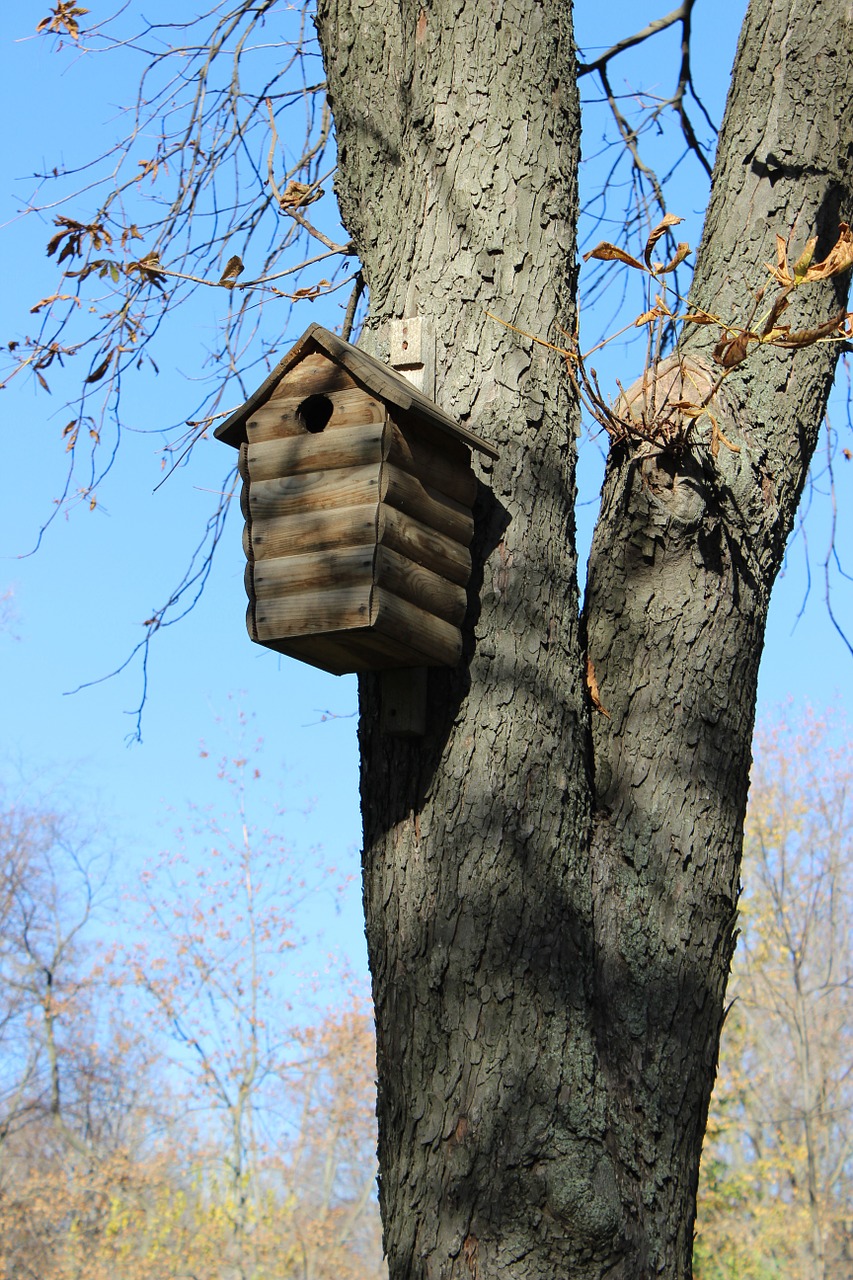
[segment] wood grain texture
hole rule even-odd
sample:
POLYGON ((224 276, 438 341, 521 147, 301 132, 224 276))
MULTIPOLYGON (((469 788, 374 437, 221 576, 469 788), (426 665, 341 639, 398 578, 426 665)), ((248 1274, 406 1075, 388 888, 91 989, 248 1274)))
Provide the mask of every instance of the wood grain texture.
POLYGON ((343 586, 320 587, 254 602, 254 616, 250 632, 257 641, 278 640, 293 636, 305 636, 368 626, 371 622, 372 575, 368 572, 362 579, 343 586))
POLYGON ((384 503, 464 546, 468 546, 473 538, 474 524, 471 509, 426 484, 420 479, 389 463, 382 469, 380 487, 381 498, 384 503))
POLYGON ((244 528, 243 547, 247 559, 262 560, 267 558, 335 548, 358 547, 376 542, 379 515, 375 502, 363 505, 327 510, 310 511, 306 513, 271 518, 244 528))
POLYGON ((348 371, 322 353, 314 352, 305 355, 294 368, 287 372, 273 393, 271 400, 290 399, 302 399, 313 394, 347 390, 357 391, 360 396, 366 395, 348 371))
POLYGON ((471 542, 474 526, 470 510, 394 466, 363 465, 326 471, 315 471, 253 482, 241 493, 241 509, 245 517, 250 513, 255 526, 264 521, 331 509, 363 506, 381 501, 464 546, 471 542))
POLYGON ((389 449, 385 438, 388 433, 386 424, 381 422, 361 423, 315 434, 303 433, 258 443, 250 443, 240 470, 241 478, 254 482, 316 471, 325 471, 369 465, 379 466, 389 449))
POLYGON ((359 402, 351 414, 359 420, 352 426, 349 421, 349 405, 342 412, 338 403, 326 429, 318 434, 307 433, 301 428, 291 434, 289 427, 275 438, 257 442, 253 438, 246 453, 241 452, 240 473, 244 481, 250 477, 255 481, 315 471, 379 463, 386 460, 471 510, 477 493, 477 481, 471 468, 468 451, 449 450, 442 440, 428 439, 413 425, 404 430, 377 414, 372 422, 367 414, 361 415, 359 402))
POLYGON ((465 587, 470 580, 472 567, 471 553, 467 547, 429 527, 416 519, 385 505, 381 505, 378 512, 377 537, 379 545, 385 546, 453 583, 465 587))
MULTIPOLYGON (((273 604, 277 598, 317 589, 348 585, 352 583, 375 580, 375 548, 370 545, 330 549, 303 554, 261 559, 246 566, 246 590, 258 601, 273 604)), ((281 632, 280 639, 287 633, 281 632)))
POLYGON ((355 663, 359 672, 375 672, 379 675, 393 669, 419 669, 429 665, 421 652, 408 648, 398 640, 385 637, 373 629, 365 629, 265 642, 266 646, 284 654, 338 675, 350 673, 355 663))
MULTIPOLYGON (((467 607, 467 594, 463 587, 448 581, 439 574, 414 562, 385 546, 381 546, 377 548, 374 570, 374 579, 378 586, 385 588, 391 593, 415 605, 439 619, 457 626, 463 621, 467 607)), ((460 649, 455 661, 462 654, 460 649)))
POLYGON ((375 464, 358 467, 349 467, 328 471, 319 471, 259 481, 244 489, 241 495, 241 508, 245 517, 250 511, 254 524, 269 519, 278 519, 326 510, 371 505, 375 506, 380 499, 380 470, 375 464))
POLYGON ((371 604, 371 623, 375 631, 397 643, 402 643, 421 657, 414 665, 456 667, 462 655, 462 638, 459 629, 380 585, 373 592, 371 604))
POLYGON ((392 423, 389 433, 387 460, 411 475, 421 478, 426 484, 471 510, 477 494, 477 481, 470 463, 470 452, 465 448, 460 448, 436 431, 430 432, 410 421, 402 427, 392 423))
MULTIPOLYGON (((286 436, 304 437, 305 427, 296 414, 307 395, 294 395, 282 393, 255 410, 247 422, 247 437, 250 444, 276 440, 286 436)), ((385 408, 359 389, 333 390, 327 388, 322 391, 332 402, 333 414, 325 430, 332 431, 358 424, 383 422, 385 418, 385 408)))

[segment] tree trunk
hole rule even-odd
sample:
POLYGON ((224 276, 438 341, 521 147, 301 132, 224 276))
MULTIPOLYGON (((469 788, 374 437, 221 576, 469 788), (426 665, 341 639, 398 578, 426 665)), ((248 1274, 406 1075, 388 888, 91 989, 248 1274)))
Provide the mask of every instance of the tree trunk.
MULTIPOLYGON (((371 290, 367 344, 382 355, 389 319, 418 314, 432 317, 438 338, 436 401, 501 448, 500 461, 483 468, 464 663, 455 671, 430 671, 427 735, 407 741, 380 732, 381 677, 360 681, 365 904, 378 1033, 380 1192, 391 1280, 464 1277, 558 1280, 689 1276, 698 1166, 733 938, 754 697, 767 603, 822 415, 835 357, 826 347, 791 356, 764 352, 725 388, 740 451, 641 459, 631 448, 611 452, 581 622, 578 618, 573 503, 577 411, 561 360, 489 319, 487 311, 543 337, 573 326, 578 111, 569 9, 564 0, 509 0, 498 9, 469 0, 423 4, 320 0, 318 19, 339 143, 338 199, 371 290), (607 716, 591 711, 585 685, 587 641, 607 716)), ((753 3, 741 40, 694 295, 724 315, 743 313, 773 256, 775 230, 833 241, 840 210, 851 210, 849 4, 753 3)), ((814 292, 815 315, 827 316, 831 286, 814 292)))

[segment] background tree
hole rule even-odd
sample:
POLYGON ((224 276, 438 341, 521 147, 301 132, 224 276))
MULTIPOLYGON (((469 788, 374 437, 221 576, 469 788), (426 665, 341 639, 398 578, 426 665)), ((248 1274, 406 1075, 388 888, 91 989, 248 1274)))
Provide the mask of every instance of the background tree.
POLYGON ((93 946, 98 914, 103 922, 109 866, 102 851, 75 832, 69 820, 58 814, 11 803, 0 814, 0 1000, 2 1083, 0 1098, 0 1273, 5 1277, 62 1280, 67 1276, 93 1276, 109 1226, 111 1201, 120 1187, 129 1198, 151 1193, 163 1173, 143 1155, 157 1121, 147 1047, 132 1030, 122 1006, 120 985, 93 946))
POLYGON ((221 761, 217 773, 229 788, 229 803, 223 816, 194 814, 194 831, 180 832, 180 845, 169 847, 143 875, 145 910, 139 944, 128 959, 136 986, 145 994, 159 1034, 172 1040, 171 1062, 183 1081, 180 1093, 189 1123, 199 1129, 193 1160, 205 1213, 195 1216, 189 1269, 210 1275, 223 1265, 245 1280, 276 1270, 284 1275, 369 1275, 379 1266, 376 1241, 371 1235, 374 1175, 369 1022, 357 1002, 339 1015, 332 1011, 307 1028, 293 1010, 294 993, 310 979, 303 918, 313 898, 334 905, 338 892, 333 869, 300 865, 281 834, 259 832, 252 822, 253 792, 263 785, 257 754, 243 742, 243 754, 221 761))
MULTIPOLYGON (((194 867, 173 847, 145 880, 154 923, 145 948, 108 950, 103 936, 113 927, 145 937, 146 921, 126 900, 118 908, 117 888, 56 815, 11 806, 0 815, 0 1016, 3 1077, 0 1099, 0 1276, 13 1280, 224 1280, 262 1280, 272 1274, 291 1280, 370 1280, 383 1274, 376 1191, 372 1023, 357 995, 308 1019, 307 1009, 282 1015, 299 986, 271 964, 283 951, 306 968, 313 958, 282 909, 309 914, 311 895, 305 866, 285 899, 269 901, 293 855, 276 843, 274 877, 264 883, 264 841, 253 847, 245 807, 236 820, 241 843, 229 851, 226 832, 214 824, 204 832, 217 847, 194 867), (161 1028, 145 1016, 153 995, 161 1028)), ((235 770, 258 781, 257 771, 244 759, 235 770)))
POLYGON ((850 1065, 853 986, 850 907, 851 751, 827 723, 812 716, 758 735, 744 851, 746 892, 740 918, 742 931, 728 991, 730 1005, 722 1040, 720 1072, 713 1097, 700 1186, 699 1274, 705 1280, 783 1275, 794 1280, 840 1280, 853 1274, 850 1225, 853 1220, 853 1148, 850 1137, 853 1084, 850 1065))
MULTIPOLYGON (((814 263, 827 263, 851 208, 851 14, 842 0, 815 8, 794 0, 752 0, 741 36, 691 296, 692 314, 721 320, 695 327, 679 348, 690 376, 648 398, 641 433, 628 431, 612 445, 580 617, 573 510, 577 397, 564 359, 488 318, 487 311, 538 337, 573 334, 579 121, 570 13, 557 1, 512 0, 496 15, 472 3, 394 6, 321 0, 317 17, 338 141, 338 199, 347 233, 327 251, 358 256, 371 301, 365 344, 382 355, 387 321, 411 313, 432 317, 438 339, 438 402, 500 446, 500 460, 483 474, 465 663, 456 672, 431 673, 428 733, 414 743, 391 742, 379 732, 380 681, 365 677, 361 689, 366 911, 378 1029, 381 1192, 391 1276, 688 1276, 698 1167, 733 941, 755 685, 769 596, 799 500, 837 358, 837 343, 814 344, 793 358, 772 344, 789 297, 757 298, 770 263, 783 292, 808 267, 810 236, 814 263)), ((74 260, 70 280, 113 279, 163 293, 174 267, 167 236, 129 262, 133 228, 108 198, 100 211, 58 226, 51 252, 74 260), (125 257, 104 255, 107 233, 125 257)), ((101 447, 100 427, 87 418, 90 389, 140 357, 146 335, 119 307, 90 338, 84 402, 67 430, 71 449, 101 447)), ((789 338, 840 335, 849 273, 839 258, 790 310, 789 338)), ((288 194, 277 173, 256 163, 254 183, 304 230, 315 178, 288 194)), ((196 130, 212 124, 191 105, 179 152, 198 167, 180 172, 188 202, 212 172, 196 130)), ((23 366, 43 377, 68 351, 48 327, 24 352, 23 366)), ((61 4, 42 25, 76 39, 78 11, 61 4)), ((272 5, 229 10, 229 24, 273 17, 272 5)), ((211 84, 207 39, 192 50, 203 84, 211 84)), ((263 93, 255 95, 244 118, 261 127, 263 93)), ((215 288, 239 290, 227 260, 215 288)), ((243 96, 229 90, 220 98, 231 112, 243 96)), ((191 572, 168 607, 199 579, 191 572)), ((692 4, 680 10, 686 39, 692 4)))

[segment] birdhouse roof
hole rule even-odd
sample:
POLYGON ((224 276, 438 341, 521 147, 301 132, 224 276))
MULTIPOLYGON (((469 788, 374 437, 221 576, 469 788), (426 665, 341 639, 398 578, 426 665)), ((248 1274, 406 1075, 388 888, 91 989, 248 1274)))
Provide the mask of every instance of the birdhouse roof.
POLYGON ((419 391, 402 375, 318 324, 311 324, 294 346, 243 405, 226 419, 214 432, 216 438, 237 448, 246 438, 245 424, 252 413, 269 399, 279 382, 305 355, 319 350, 331 361, 341 366, 369 393, 400 410, 414 413, 463 443, 494 458, 499 456, 496 449, 442 411, 433 401, 419 391))

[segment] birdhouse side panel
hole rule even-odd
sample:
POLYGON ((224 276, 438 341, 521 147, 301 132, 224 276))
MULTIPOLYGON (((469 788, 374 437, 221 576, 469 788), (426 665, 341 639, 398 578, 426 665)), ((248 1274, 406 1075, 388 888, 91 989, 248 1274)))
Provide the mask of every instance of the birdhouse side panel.
POLYGON ((376 589, 372 601, 371 622, 375 631, 420 655, 419 665, 456 665, 462 653, 461 624, 467 610, 467 587, 471 570, 470 544, 474 533, 473 504, 478 489, 467 447, 414 415, 393 410, 389 410, 388 450, 382 470, 375 577, 376 589))
POLYGON ((377 540, 379 545, 389 548, 415 563, 430 569, 450 582, 465 587, 470 579, 472 564, 470 552, 468 548, 402 512, 383 504, 378 514, 377 540))
MULTIPOLYGON (((376 587, 371 602, 371 625, 376 634, 394 643, 400 651, 416 655, 415 666, 456 666, 462 655, 462 636, 458 626, 453 625, 390 591, 376 587)), ((410 665, 409 659, 396 661, 388 665, 401 666, 410 665)))
POLYGON ((383 468, 381 488, 381 498, 384 503, 420 521, 432 529, 450 538, 461 545, 468 546, 472 540, 474 528, 472 511, 466 507, 398 468, 393 466, 383 468))
POLYGON ((473 508, 478 486, 471 464, 470 448, 447 433, 409 413, 394 410, 389 415, 393 425, 393 448, 389 460, 420 479, 426 484, 469 508, 473 508))

